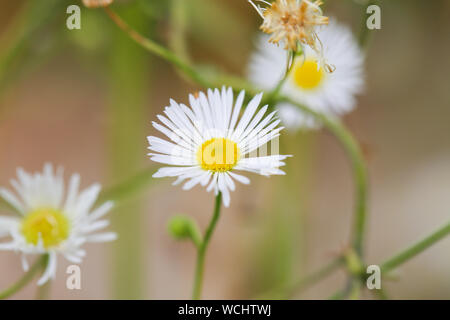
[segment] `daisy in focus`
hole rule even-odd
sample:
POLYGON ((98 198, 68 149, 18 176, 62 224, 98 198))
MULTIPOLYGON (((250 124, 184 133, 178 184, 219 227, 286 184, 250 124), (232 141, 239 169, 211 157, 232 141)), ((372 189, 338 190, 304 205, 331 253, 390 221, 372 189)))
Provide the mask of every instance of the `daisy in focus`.
MULTIPOLYGON (((350 29, 332 20, 328 26, 319 31, 319 35, 322 41, 324 53, 335 67, 335 71, 331 73, 327 72, 320 64, 318 54, 307 46, 302 54, 295 57, 288 75, 280 90, 282 94, 301 104, 305 105, 314 110, 332 117, 340 116, 352 110, 356 104, 356 95, 362 92, 364 85, 364 74, 363 69, 364 57, 350 29)), ((273 90, 285 76, 287 62, 289 58, 284 50, 267 42, 267 36, 263 35, 258 39, 257 48, 251 57, 248 70, 248 77, 255 85, 264 90, 273 90)), ((282 103, 277 106, 280 117, 288 129, 309 128, 317 127, 318 123, 310 116, 305 114, 292 104, 282 103)))
POLYGON ((72 175, 68 187, 66 196, 64 197, 64 184, 62 168, 58 168, 54 174, 52 165, 46 163, 42 173, 29 174, 19 167, 17 171, 18 180, 11 180, 12 185, 19 197, 9 190, 4 188, 0 188, 0 196, 19 212, 20 217, 0 216, 0 237, 10 236, 13 240, 0 243, 0 250, 10 250, 22 253, 22 264, 25 271, 29 268, 26 255, 31 254, 48 254, 49 258, 46 269, 37 284, 42 285, 50 279, 55 277, 57 264, 57 255, 61 254, 72 263, 80 263, 86 252, 80 247, 86 242, 105 242, 115 240, 117 234, 110 232, 104 232, 100 231, 109 225, 109 220, 100 220, 113 206, 113 202, 106 202, 93 210, 92 209, 100 191, 100 185, 95 184, 79 193, 80 176, 76 174, 72 175))
POLYGON ((264 20, 260 28, 263 32, 271 35, 268 41, 275 44, 283 43, 286 50, 297 51, 299 45, 303 47, 308 46, 317 53, 321 53, 321 44, 316 32, 316 27, 322 25, 328 24, 328 17, 323 16, 323 13, 320 7, 322 1, 317 1, 313 2, 306 0, 276 0, 272 3, 262 0, 248 0, 264 20), (255 2, 263 3, 265 7, 255 4, 255 2))
MULTIPOLYGON (((251 180, 235 171, 243 171, 257 173, 265 176, 285 174, 278 168, 285 164, 286 155, 267 155, 259 149, 279 136, 282 127, 277 127, 281 120, 275 118, 275 111, 265 116, 268 106, 264 106, 258 112, 258 107, 262 98, 262 94, 256 95, 248 104, 242 113, 245 94, 243 90, 234 101, 232 88, 224 88, 220 91, 208 89, 207 95, 201 92, 196 97, 189 95, 190 108, 171 100, 169 106, 165 108, 164 115, 157 116, 163 125, 153 121, 153 127, 166 136, 170 141, 152 136, 148 137, 151 160, 161 163, 171 165, 159 169, 153 176, 157 178, 164 177, 178 177, 174 184, 185 182, 183 189, 188 190, 198 184, 207 187, 207 191, 214 190, 215 194, 222 193, 224 206, 229 206, 230 200, 230 191, 236 190, 234 180, 248 185, 251 180)), ((272 154, 275 148, 271 145, 272 154)))

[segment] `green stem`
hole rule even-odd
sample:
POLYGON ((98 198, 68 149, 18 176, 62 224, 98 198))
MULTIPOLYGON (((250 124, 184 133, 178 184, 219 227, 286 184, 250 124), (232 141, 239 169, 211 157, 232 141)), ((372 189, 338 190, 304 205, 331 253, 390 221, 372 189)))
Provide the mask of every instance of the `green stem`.
MULTIPOLYGON (((134 168, 142 167, 142 147, 129 141, 139 141, 145 134, 144 120, 147 110, 146 106, 147 102, 150 77, 149 70, 151 63, 145 50, 129 41, 129 37, 111 24, 110 31, 113 36, 109 49, 114 53, 107 62, 109 92, 107 113, 108 119, 108 136, 110 181, 122 181, 135 173, 134 168)), ((117 299, 139 299, 145 296, 145 263, 146 259, 142 245, 142 237, 144 233, 142 226, 142 203, 136 199, 115 208, 111 223, 121 238, 114 247, 113 264, 114 272, 110 273, 114 279, 113 283, 114 287, 112 291, 117 299), (129 270, 134 270, 130 274, 129 270)), ((150 20, 140 14, 141 8, 136 4, 120 8, 120 12, 129 19, 133 19, 133 23, 138 29, 152 31, 153 25, 150 20)), ((136 185, 131 185, 127 188, 140 187, 136 179, 136 185)), ((149 171, 145 171, 145 176, 150 176, 149 171)), ((116 196, 120 196, 120 189, 116 196)))
POLYGON ((32 266, 25 274, 24 276, 11 286, 5 290, 1 292, 0 293, 0 300, 2 300, 10 297, 19 291, 29 283, 34 277, 37 273, 45 267, 48 258, 47 255, 42 255, 32 266))
POLYGON ((336 292, 327 299, 329 300, 341 300, 345 298, 345 294, 344 290, 340 290, 336 292))
POLYGON ((123 201, 131 196, 136 194, 140 192, 153 183, 156 179, 152 179, 152 175, 155 173, 155 169, 152 167, 144 169, 131 177, 125 180, 114 186, 104 189, 95 203, 100 204, 106 201, 111 200, 116 204, 123 201))
MULTIPOLYGON (((36 300, 47 300, 49 296, 52 282, 52 280, 51 278, 47 280, 47 282, 42 285, 37 287, 36 296, 36 300)), ((43 272, 45 272, 46 267, 47 268, 49 260, 49 254, 44 254, 45 260, 43 268, 43 272)))
POLYGON ((279 100, 288 102, 296 106, 305 112, 313 116, 321 122, 339 141, 343 147, 351 161, 355 188, 355 208, 352 238, 353 247, 361 258, 363 254, 363 247, 367 215, 366 211, 367 191, 367 171, 362 153, 357 142, 349 131, 337 120, 331 119, 324 115, 314 111, 305 106, 300 104, 293 100, 285 97, 278 97, 279 100))
POLYGON ((189 56, 188 49, 186 41, 186 29, 188 20, 187 15, 188 0, 171 0, 170 25, 170 47, 177 55, 183 59, 188 62, 190 61, 189 56))
POLYGON ((202 76, 192 67, 186 62, 171 51, 166 48, 147 38, 143 36, 132 28, 113 11, 108 7, 103 8, 107 14, 114 23, 121 29, 125 32, 135 41, 140 45, 147 50, 160 57, 172 63, 193 80, 203 86, 208 87, 208 81, 202 76))
POLYGON ((380 289, 372 290, 373 293, 375 297, 379 300, 389 300, 389 297, 385 290, 386 289, 381 288, 380 289))
POLYGON ((332 273, 342 266, 343 259, 339 257, 333 260, 329 263, 317 270, 310 274, 306 276, 301 278, 289 286, 279 289, 275 289, 258 296, 257 299, 262 299, 279 295, 287 298, 291 298, 294 294, 298 294, 304 290, 315 284, 325 278, 332 273))
MULTIPOLYGON (((441 227, 424 238, 382 263, 380 267, 382 272, 386 274, 424 251, 430 247, 450 234, 450 223, 448 223, 441 227)), ((345 297, 345 291, 339 291, 329 299, 340 299, 345 297)), ((380 298, 386 298, 385 292, 380 292, 380 298)))
POLYGON ((212 218, 209 225, 207 229, 203 240, 201 244, 198 248, 197 254, 197 258, 192 298, 194 300, 200 299, 202 287, 204 268, 205 257, 205 253, 218 220, 220 216, 220 212, 222 196, 221 192, 219 192, 215 200, 215 206, 212 218))
POLYGON ((288 297, 292 297, 293 295, 298 293, 304 290, 310 286, 318 282, 326 277, 342 266, 342 258, 336 258, 336 259, 314 272, 307 276, 299 280, 291 286, 288 291, 288 297))
POLYGON ((361 289, 362 285, 361 281, 358 280, 360 279, 355 279, 352 284, 352 286, 349 295, 349 300, 355 300, 359 299, 361 293, 361 289))
POLYGON ((36 296, 36 300, 48 300, 49 298, 52 284, 52 280, 50 278, 46 283, 41 286, 40 285, 37 289, 36 296))
POLYGON ((419 254, 437 242, 445 237, 450 234, 450 223, 449 223, 438 229, 423 239, 414 244, 391 258, 382 263, 381 268, 382 272, 386 273, 390 271, 419 254))
POLYGON ((55 36, 51 27, 54 23, 60 23, 60 16, 53 13, 58 12, 62 12, 69 5, 68 1, 57 0, 39 1, 27 1, 23 3, 4 32, 0 36, 0 43, 2 44, 0 52, 0 91, 4 91, 9 86, 21 75, 27 70, 34 68, 41 59, 44 52, 48 53, 47 49, 37 54, 35 49, 37 44, 33 43, 39 34, 46 33, 46 38, 51 39, 55 36), (32 56, 34 59, 27 59, 32 56))

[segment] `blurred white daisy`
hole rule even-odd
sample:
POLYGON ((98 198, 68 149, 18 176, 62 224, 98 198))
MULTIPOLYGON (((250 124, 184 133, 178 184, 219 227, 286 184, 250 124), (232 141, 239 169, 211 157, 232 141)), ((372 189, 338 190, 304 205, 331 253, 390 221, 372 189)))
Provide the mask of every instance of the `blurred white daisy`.
MULTIPOLYGON (((230 199, 230 192, 236 188, 233 179, 245 184, 251 182, 248 178, 234 171, 247 171, 267 176, 285 174, 279 167, 285 165, 282 161, 289 156, 283 155, 267 155, 259 148, 278 137, 282 127, 277 127, 280 121, 275 118, 275 111, 266 116, 267 105, 257 111, 263 94, 256 95, 248 104, 244 112, 240 115, 246 93, 242 90, 234 103, 232 88, 224 88, 220 91, 208 89, 207 96, 201 91, 196 98, 190 94, 189 99, 191 108, 171 100, 170 105, 164 109, 165 116, 161 115, 157 116, 163 125, 153 122, 153 127, 169 138, 171 142, 152 136, 148 136, 149 149, 158 153, 149 153, 151 160, 170 165, 159 169, 153 177, 178 177, 174 184, 178 184, 187 180, 182 189, 188 190, 198 184, 206 186, 208 191, 222 192, 224 205, 229 207, 230 199)), ((273 154, 275 148, 272 143, 271 151, 273 154)))
MULTIPOLYGON (((319 30, 319 34, 323 44, 324 53, 328 60, 335 68, 333 73, 326 72, 320 64, 320 58, 316 52, 306 46, 303 53, 295 58, 287 78, 281 88, 280 92, 294 100, 311 108, 316 111, 332 116, 340 116, 352 110, 356 104, 355 96, 362 91, 364 84, 364 74, 363 69, 364 57, 349 28, 331 20, 329 25, 319 30)), ((267 35, 259 38, 257 49, 250 59, 248 74, 249 79, 260 88, 266 90, 273 90, 285 75, 288 56, 284 50, 267 42, 267 35)), ((277 106, 280 111, 279 115, 285 125, 290 129, 314 127, 318 125, 311 116, 306 115, 293 105, 282 103, 277 106)))
POLYGON ((17 171, 18 180, 10 180, 19 197, 7 189, 0 187, 0 196, 19 212, 20 217, 0 216, 0 236, 10 236, 12 241, 0 243, 0 250, 9 250, 22 253, 22 263, 24 270, 28 271, 27 254, 49 254, 49 259, 46 269, 37 284, 42 285, 50 279, 56 277, 57 255, 60 254, 73 263, 80 263, 86 252, 80 247, 87 242, 103 242, 115 240, 117 234, 110 232, 97 232, 109 225, 109 220, 100 220, 113 206, 113 202, 106 202, 95 209, 91 210, 101 189, 100 185, 95 184, 79 193, 80 176, 76 173, 71 177, 65 199, 64 198, 64 185, 62 168, 58 168, 54 174, 52 164, 46 164, 42 173, 29 174, 19 167, 17 171))

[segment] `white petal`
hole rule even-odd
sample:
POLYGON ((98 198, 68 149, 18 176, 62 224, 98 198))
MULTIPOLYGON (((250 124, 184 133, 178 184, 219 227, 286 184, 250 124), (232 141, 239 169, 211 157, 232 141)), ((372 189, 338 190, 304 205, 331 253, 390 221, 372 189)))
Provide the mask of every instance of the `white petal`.
POLYGON ((24 207, 21 202, 17 199, 17 197, 8 190, 4 188, 0 188, 0 196, 6 201, 19 212, 23 214, 25 213, 24 207))
POLYGON ((96 221, 82 227, 81 230, 84 233, 88 233, 100 230, 106 227, 110 224, 108 220, 98 220, 100 221, 96 221))
POLYGON ((153 161, 165 164, 176 165, 187 166, 191 166, 196 164, 196 161, 193 159, 179 157, 166 155, 156 154, 151 153, 147 154, 152 157, 149 158, 153 161))
POLYGON ((42 286, 44 284, 49 280, 54 277, 56 273, 57 261, 57 257, 55 252, 50 252, 48 261, 47 266, 43 274, 37 283, 38 286, 42 286))
POLYGON ((86 237, 86 241, 89 242, 106 242, 113 241, 117 239, 117 234, 113 232, 107 232, 109 233, 104 233, 91 235, 86 237))
POLYGON ((17 245, 15 241, 11 241, 13 242, 4 243, 0 243, 0 250, 5 251, 15 250, 17 249, 17 245))
POLYGON ((260 103, 262 98, 263 93, 260 93, 255 96, 249 103, 246 108, 243 115, 238 124, 235 131, 234 132, 231 137, 231 141, 236 139, 236 137, 240 136, 248 125, 260 103))
POLYGON ((28 262, 25 254, 22 254, 21 257, 21 262, 23 270, 26 272, 29 270, 29 264, 28 262))
POLYGON ((198 166, 191 166, 189 167, 163 167, 161 168, 155 173, 153 175, 154 178, 169 177, 175 177, 183 174, 187 174, 194 171, 198 169, 198 166))
POLYGON ((245 158, 240 160, 238 164, 235 168, 235 170, 242 170, 261 174, 262 175, 279 175, 285 173, 278 168, 284 165, 283 160, 290 156, 280 155, 273 155, 271 156, 259 157, 245 158))
POLYGON ((261 120, 268 108, 268 105, 265 105, 264 107, 260 109, 251 122, 242 134, 238 137, 236 137, 236 141, 237 139, 238 141, 244 138, 250 134, 250 133, 256 126, 261 120))
POLYGON ((239 174, 237 174, 233 172, 229 171, 231 172, 228 172, 229 175, 241 183, 246 184, 250 184, 250 179, 249 179, 246 177, 239 174))
POLYGON ((64 257, 69 261, 76 264, 80 264, 82 262, 82 258, 78 256, 69 254, 65 254, 64 257))
POLYGON ((20 223, 20 221, 18 218, 10 217, 0 216, 0 237, 7 236, 5 235, 11 234, 11 232, 15 229, 17 229, 20 223))
POLYGON ((218 188, 221 193, 222 193, 222 197, 223 203, 225 207, 229 207, 230 203, 230 194, 225 182, 224 174, 223 173, 218 175, 218 188))
POLYGON ((67 196, 65 206, 64 204, 65 211, 70 211, 74 207, 76 199, 77 199, 80 182, 80 178, 79 174, 73 174, 70 179, 67 196))
POLYGON ((235 126, 237 122, 240 111, 242 107, 245 96, 245 92, 243 89, 239 94, 236 101, 232 116, 231 121, 229 127, 229 137, 231 137, 231 135, 234 131, 235 126))
POLYGON ((235 189, 235 184, 228 174, 229 173, 226 173, 224 174, 225 182, 228 188, 232 191, 236 190, 235 189))
POLYGON ((208 187, 207 188, 207 192, 210 192, 211 190, 215 190, 216 192, 217 188, 217 182, 218 174, 216 171, 212 176, 212 178, 210 183, 208 187))
POLYGON ((114 202, 110 201, 107 201, 93 211, 92 212, 89 216, 90 221, 94 221, 102 217, 110 211, 114 206, 114 202))
POLYGON ((191 179, 184 184, 182 189, 185 190, 189 190, 191 189, 198 184, 203 180, 205 174, 207 174, 207 172, 199 172, 197 176, 191 177, 189 178, 191 179))
POLYGON ((93 185, 83 191, 79 196, 75 207, 74 212, 70 213, 70 212, 67 214, 78 215, 86 215, 91 208, 94 204, 98 196, 101 189, 101 188, 100 184, 93 184, 93 185))

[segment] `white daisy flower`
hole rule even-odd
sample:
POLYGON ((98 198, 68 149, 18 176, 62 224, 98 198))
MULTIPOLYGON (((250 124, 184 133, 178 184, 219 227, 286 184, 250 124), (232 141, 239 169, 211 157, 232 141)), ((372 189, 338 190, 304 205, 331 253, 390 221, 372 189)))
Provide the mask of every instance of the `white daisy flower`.
MULTIPOLYGON (((151 160, 170 165, 159 169, 153 177, 178 177, 174 184, 178 184, 187 180, 182 189, 188 190, 198 184, 207 186, 207 191, 214 190, 217 195, 219 191, 223 194, 223 202, 225 206, 229 206, 230 200, 230 192, 236 188, 233 179, 245 184, 251 182, 248 178, 234 171, 245 171, 257 173, 267 176, 285 174, 279 167, 285 164, 281 162, 289 156, 283 155, 270 155, 262 154, 261 147, 279 136, 279 132, 284 128, 277 127, 280 121, 275 118, 275 111, 264 117, 268 107, 267 105, 257 110, 262 98, 262 94, 256 95, 248 104, 241 117, 240 115, 246 93, 242 90, 234 103, 232 88, 223 88, 222 91, 209 89, 206 95, 201 91, 196 98, 190 94, 189 99, 191 108, 171 100, 170 105, 164 109, 165 116, 161 115, 157 116, 163 125, 153 122, 153 127, 169 138, 171 142, 152 136, 148 136, 149 149, 158 153, 149 153, 151 160)), ((276 147, 272 142, 271 147, 272 154, 276 147)))
POLYGON ((24 270, 28 271, 27 254, 49 254, 49 259, 46 269, 37 284, 41 286, 56 275, 57 255, 61 254, 68 260, 74 263, 80 263, 86 252, 80 247, 87 242, 103 242, 115 240, 117 234, 110 232, 97 232, 109 225, 109 220, 100 220, 113 206, 113 202, 107 202, 91 211, 101 189, 100 185, 95 184, 79 193, 80 175, 72 174, 65 199, 62 168, 58 168, 54 174, 52 164, 46 164, 42 173, 29 174, 19 167, 17 171, 18 180, 11 180, 12 185, 19 196, 4 188, 0 188, 0 196, 19 212, 21 217, 0 216, 0 236, 10 236, 12 241, 0 243, 0 250, 10 250, 22 253, 22 263, 24 270))
MULTIPOLYGON (((297 102, 303 104, 316 111, 332 116, 338 116, 348 113, 356 106, 356 95, 362 91, 364 84, 363 68, 364 57, 349 28, 331 20, 329 26, 325 26, 318 32, 323 46, 324 54, 329 62, 335 67, 334 72, 330 73, 325 71, 320 62, 321 57, 312 49, 305 47, 303 54, 295 58, 288 76, 283 85, 280 92, 297 102)), ((256 85, 265 90, 273 90, 285 74, 288 56, 283 49, 267 42, 267 36, 260 36, 257 49, 250 59, 248 74, 249 79, 256 85)), ((304 114, 296 107, 287 103, 282 103, 277 106, 280 111, 280 117, 285 125, 291 129, 316 127, 318 125, 312 117, 304 114)))

